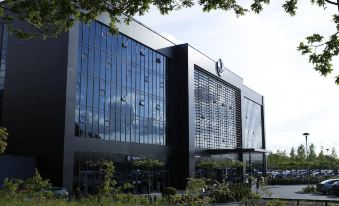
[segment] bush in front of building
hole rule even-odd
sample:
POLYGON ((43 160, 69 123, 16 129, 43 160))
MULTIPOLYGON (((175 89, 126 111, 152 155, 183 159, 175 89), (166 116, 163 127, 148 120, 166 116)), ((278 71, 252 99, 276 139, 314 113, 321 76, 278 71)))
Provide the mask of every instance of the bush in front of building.
POLYGON ((46 189, 51 187, 51 185, 48 179, 43 179, 37 169, 35 171, 35 175, 32 177, 24 181, 19 179, 12 179, 6 178, 4 182, 4 189, 3 187, 4 192, 10 195, 21 196, 27 198, 49 198, 53 196, 52 192, 46 190, 46 189))
POLYGON ((206 191, 207 185, 206 180, 203 178, 188 178, 187 180, 186 193, 187 195, 191 196, 195 196, 204 195, 202 194, 206 191))
POLYGON ((130 183, 124 183, 123 185, 118 188, 119 192, 124 193, 133 193, 133 189, 136 187, 130 183))
POLYGON ((101 161, 100 164, 104 172, 104 176, 103 179, 102 184, 99 190, 99 194, 107 197, 113 194, 114 188, 116 184, 116 181, 112 178, 115 171, 115 167, 112 161, 101 161))
POLYGON ((167 187, 163 189, 162 192, 162 197, 165 199, 169 199, 174 196, 178 194, 176 189, 173 187, 167 187))

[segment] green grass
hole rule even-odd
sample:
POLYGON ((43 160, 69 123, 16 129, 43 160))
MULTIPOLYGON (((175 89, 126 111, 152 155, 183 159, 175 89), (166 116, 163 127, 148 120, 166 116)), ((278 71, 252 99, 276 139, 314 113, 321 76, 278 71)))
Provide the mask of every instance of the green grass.
MULTIPOLYGON (((51 198, 28 198, 23 196, 17 195, 11 195, 4 193, 0 193, 0 206, 170 206, 174 206, 187 205, 186 201, 182 202, 182 198, 179 196, 174 197, 174 199, 168 200, 163 199, 159 197, 155 200, 149 201, 147 197, 143 196, 134 195, 128 194, 120 194, 112 198, 100 198, 100 196, 94 196, 83 198, 80 200, 70 200, 51 198)), ((189 201, 189 206, 197 206, 210 205, 209 202, 205 202, 201 200, 189 201)))

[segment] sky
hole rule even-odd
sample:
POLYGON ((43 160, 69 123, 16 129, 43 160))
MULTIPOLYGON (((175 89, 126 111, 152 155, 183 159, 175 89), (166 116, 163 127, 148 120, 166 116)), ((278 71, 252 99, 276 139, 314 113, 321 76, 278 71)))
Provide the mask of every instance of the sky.
POLYGON ((314 33, 331 34, 335 32, 335 26, 331 19, 336 10, 332 5, 325 10, 313 5, 307 1, 299 3, 296 17, 291 17, 284 12, 281 6, 284 1, 272 1, 260 15, 250 13, 245 16, 237 18, 232 12, 216 11, 204 13, 198 5, 188 9, 173 12, 168 15, 163 16, 153 7, 146 15, 134 17, 157 32, 178 43, 188 43, 217 61, 220 57, 227 68, 243 78, 245 84, 265 97, 265 119, 267 147, 270 151, 287 150, 305 143, 304 132, 310 133, 309 142, 315 144, 317 151, 322 147, 325 149, 335 147, 339 154, 339 87, 334 82, 334 74, 339 75, 339 60, 335 58, 333 76, 323 77, 313 69, 306 56, 302 56, 296 49, 298 45, 306 36, 314 33))

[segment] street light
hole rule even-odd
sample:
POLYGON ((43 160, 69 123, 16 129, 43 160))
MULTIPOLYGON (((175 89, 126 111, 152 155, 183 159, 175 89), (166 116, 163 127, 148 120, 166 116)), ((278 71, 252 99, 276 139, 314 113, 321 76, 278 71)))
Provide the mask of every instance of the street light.
MULTIPOLYGON (((307 143, 308 137, 310 134, 306 132, 307 133, 303 133, 303 136, 305 136, 306 142, 306 161, 308 157, 308 147, 307 143)), ((307 177, 308 189, 309 187, 309 167, 307 167, 307 177)))

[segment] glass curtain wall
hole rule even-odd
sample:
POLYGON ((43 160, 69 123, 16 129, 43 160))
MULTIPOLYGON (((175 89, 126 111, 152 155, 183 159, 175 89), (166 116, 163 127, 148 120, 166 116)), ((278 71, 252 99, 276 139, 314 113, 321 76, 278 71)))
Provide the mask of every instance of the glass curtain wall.
POLYGON ((148 144, 165 145, 166 141, 165 127, 166 125, 166 70, 168 62, 166 57, 122 34, 113 35, 108 31, 108 27, 98 22, 91 22, 90 24, 80 23, 77 77, 77 84, 75 122, 75 136, 123 142, 131 142, 148 144))
POLYGON ((248 148, 263 149, 263 142, 262 121, 262 106, 249 99, 245 98, 245 102, 244 100, 245 106, 245 148, 248 148))

